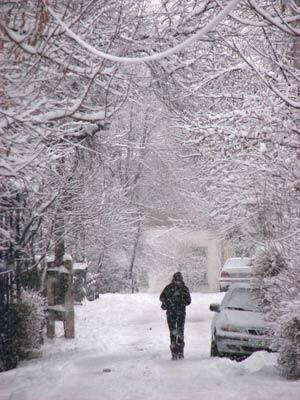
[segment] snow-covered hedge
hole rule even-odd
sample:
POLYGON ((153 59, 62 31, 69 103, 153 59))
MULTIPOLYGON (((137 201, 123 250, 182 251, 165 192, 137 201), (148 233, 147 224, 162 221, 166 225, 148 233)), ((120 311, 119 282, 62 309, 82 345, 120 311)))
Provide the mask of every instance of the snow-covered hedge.
POLYGON ((254 274, 257 278, 261 279, 270 278, 276 276, 286 268, 287 264, 285 260, 280 253, 279 250, 274 247, 269 248, 259 248, 256 252, 253 261, 253 266, 254 274))
POLYGON ((74 301, 78 303, 81 303, 86 296, 87 295, 86 290, 84 277, 77 275, 74 274, 73 281, 73 287, 74 297, 74 301))
POLYGON ((45 323, 46 316, 45 313, 45 299, 40 296, 37 292, 33 291, 22 290, 21 295, 21 302, 14 304, 14 340, 13 347, 18 359, 23 359, 27 357, 28 353, 32 350, 38 349, 41 347, 43 339, 43 330, 45 323))
POLYGON ((278 275, 283 271, 287 269, 287 263, 276 248, 272 247, 273 248, 259 248, 256 252, 253 258, 253 274, 256 279, 253 281, 256 288, 260 289, 259 294, 260 292, 259 304, 262 312, 267 315, 272 312, 272 309, 278 305, 280 301, 280 281, 278 281, 278 275))
POLYGON ((271 327, 273 336, 272 345, 273 349, 278 352, 278 365, 281 375, 289 379, 300 379, 300 276, 297 263, 287 262, 276 248, 274 247, 267 249, 260 248, 254 256, 253 265, 253 271, 255 278, 253 285, 260 290, 259 305, 271 327))
POLYGON ((131 282, 128 276, 128 273, 122 269, 117 265, 111 265, 102 269, 100 276, 99 285, 99 289, 100 293, 131 293, 131 282))
POLYGON ((279 353, 278 362, 278 366, 282 375, 289 379, 300 379, 300 300, 289 303, 291 302, 283 303, 282 312, 278 319, 274 323, 274 344, 279 353))

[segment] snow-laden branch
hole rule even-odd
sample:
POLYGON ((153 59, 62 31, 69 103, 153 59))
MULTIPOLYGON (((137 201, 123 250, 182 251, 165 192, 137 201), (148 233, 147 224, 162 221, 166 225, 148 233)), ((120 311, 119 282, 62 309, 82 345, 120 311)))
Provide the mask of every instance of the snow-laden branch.
POLYGON ((139 63, 155 61, 159 60, 172 55, 180 51, 189 45, 202 38, 209 32, 215 28, 218 24, 232 12, 241 1, 242 0, 233 0, 214 18, 204 27, 198 32, 187 39, 181 43, 167 50, 151 55, 138 58, 139 57, 120 57, 105 53, 97 49, 93 46, 89 44, 71 30, 59 17, 47 4, 46 0, 42 0, 45 7, 52 16, 59 24, 69 36, 77 42, 81 46, 97 57, 115 62, 124 63, 139 63))
POLYGON ((235 71, 244 70, 245 68, 245 64, 239 63, 239 64, 232 66, 229 67, 223 70, 219 71, 215 74, 208 78, 203 82, 199 84, 200 85, 193 89, 197 91, 201 88, 205 86, 211 82, 211 81, 215 80, 228 73, 235 71))
MULTIPOLYGON (((37 45, 35 46, 25 43, 26 35, 21 35, 15 32, 0 22, 0 26, 8 37, 10 39, 19 46, 22 50, 31 55, 43 57, 54 63, 71 72, 89 77, 93 76, 94 69, 93 65, 85 68, 83 68, 74 64, 72 65, 66 64, 64 60, 58 57, 53 56, 39 49, 37 45)), ((102 73, 109 73, 112 71, 108 69, 102 73)), ((79 65, 79 60, 77 60, 77 61, 79 65)))
POLYGON ((236 43, 234 43, 234 45, 239 54, 242 58, 255 72, 264 83, 270 89, 280 98, 287 104, 291 106, 296 109, 300 109, 300 101, 295 101, 284 94, 278 89, 270 82, 269 82, 258 68, 254 63, 248 60, 248 59, 236 43))
MULTIPOLYGON (((254 21, 253 21, 249 19, 246 20, 239 17, 230 13, 230 17, 237 21, 238 22, 242 24, 247 26, 262 27, 266 27, 268 26, 266 22, 254 21)), ((224 8, 220 1, 216 0, 217 3, 220 8, 224 9, 224 8)))
MULTIPOLYGON (((299 32, 290 26, 290 24, 299 20, 300 16, 295 16, 284 18, 273 17, 271 16, 257 5, 255 1, 249 1, 250 4, 260 16, 270 23, 277 26, 280 29, 290 34, 299 34, 299 32)), ((266 27, 269 25, 265 22, 253 21, 249 19, 244 19, 230 13, 230 17, 242 24, 247 26, 262 27, 266 27)), ((218 5, 223 9, 223 7, 220 1, 216 0, 218 5)))
POLYGON ((34 160, 38 158, 42 153, 42 149, 36 151, 30 156, 24 157, 26 158, 20 160, 12 159, 12 163, 10 164, 4 160, 5 159, 0 160, 0 176, 11 177, 15 177, 31 164, 32 164, 34 160))
POLYGON ((263 9, 261 8, 257 5, 255 0, 249 0, 249 3, 254 10, 262 17, 270 23, 272 24, 283 31, 289 34, 298 35, 300 35, 300 31, 294 28, 290 25, 288 24, 284 25, 283 20, 279 20, 279 18, 274 18, 263 9))
POLYGON ((87 121, 92 122, 105 120, 105 110, 104 108, 88 113, 78 112, 83 103, 93 82, 100 70, 102 64, 99 64, 94 70, 93 75, 90 80, 86 86, 84 91, 80 98, 75 101, 71 106, 67 108, 63 107, 44 113, 45 114, 34 115, 29 111, 18 117, 14 117, 11 115, 6 114, 0 108, 0 114, 4 115, 0 121, 0 129, 8 127, 11 124, 15 122, 26 122, 26 118, 23 116, 29 116, 31 122, 37 124, 41 124, 62 119, 69 117, 73 117, 75 119, 87 121))

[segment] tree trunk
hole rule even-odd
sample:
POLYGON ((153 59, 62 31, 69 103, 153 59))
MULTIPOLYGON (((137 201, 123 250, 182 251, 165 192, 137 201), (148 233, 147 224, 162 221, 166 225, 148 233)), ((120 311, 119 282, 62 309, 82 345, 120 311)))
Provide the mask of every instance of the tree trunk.
POLYGON ((141 231, 142 221, 140 216, 138 223, 133 249, 130 265, 129 270, 129 278, 131 286, 131 292, 133 293, 136 291, 134 277, 134 269, 135 261, 137 253, 137 250, 141 234, 141 231))
POLYGON ((55 233, 55 266, 58 267, 62 265, 63 265, 63 259, 65 252, 64 231, 65 226, 64 225, 64 220, 63 211, 59 209, 55 223, 55 229, 54 227, 55 233))

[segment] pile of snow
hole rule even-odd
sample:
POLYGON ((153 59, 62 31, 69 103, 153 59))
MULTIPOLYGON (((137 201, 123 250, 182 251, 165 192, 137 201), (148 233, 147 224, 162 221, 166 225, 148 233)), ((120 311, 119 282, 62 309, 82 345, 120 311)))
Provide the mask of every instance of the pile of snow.
POLYGON ((250 374, 259 372, 260 371, 262 372, 267 371, 271 369, 275 369, 277 364, 277 353, 271 353, 264 351, 259 351, 254 353, 248 358, 241 363, 246 373, 250 374))

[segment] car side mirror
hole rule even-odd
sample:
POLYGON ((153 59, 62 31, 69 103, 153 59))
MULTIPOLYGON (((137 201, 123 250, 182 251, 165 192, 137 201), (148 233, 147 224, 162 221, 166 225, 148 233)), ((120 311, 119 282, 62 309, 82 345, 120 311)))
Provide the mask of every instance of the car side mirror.
POLYGON ((220 304, 215 303, 211 303, 209 307, 210 311, 216 312, 220 312, 220 304))

